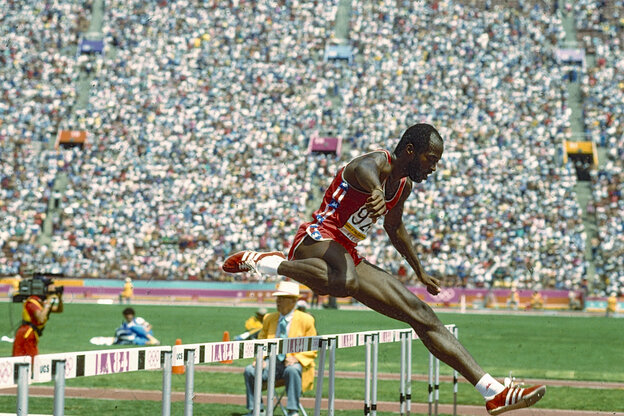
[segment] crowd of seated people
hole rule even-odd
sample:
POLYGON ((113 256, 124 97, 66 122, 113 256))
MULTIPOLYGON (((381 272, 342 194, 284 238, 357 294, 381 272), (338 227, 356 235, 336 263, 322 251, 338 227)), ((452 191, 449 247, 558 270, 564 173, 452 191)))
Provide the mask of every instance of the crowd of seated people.
MULTIPOLYGON (((531 286, 540 283, 549 287, 572 287, 580 283, 586 267, 583 257, 585 238, 579 207, 572 189, 576 180, 571 166, 562 166, 558 146, 569 131, 569 110, 567 105, 564 72, 554 60, 552 50, 564 34, 558 17, 538 4, 514 10, 494 6, 488 10, 466 8, 450 2, 438 2, 434 11, 416 3, 406 3, 398 9, 393 2, 384 6, 363 4, 354 9, 352 38, 361 56, 357 65, 342 71, 342 94, 345 98, 344 125, 358 150, 378 147, 388 137, 398 138, 403 128, 416 118, 436 123, 447 141, 444 155, 434 179, 418 188, 407 204, 407 226, 420 241, 427 270, 454 284, 490 284, 487 270, 498 260, 510 271, 506 278, 531 286)), ((403 262, 392 248, 370 240, 366 249, 374 261, 395 271, 403 262)))
POLYGON ((624 253, 624 122, 621 116, 624 110, 624 2, 608 2, 587 0, 576 6, 582 27, 593 27, 598 33, 591 38, 595 49, 595 66, 588 69, 587 73, 582 79, 583 101, 587 134, 604 152, 604 160, 599 160, 599 166, 591 172, 593 198, 592 207, 598 226, 598 239, 592 247, 596 266, 596 272, 606 283, 605 294, 615 293, 624 294, 624 265, 621 260, 624 253))
MULTIPOLYGON (((475 8, 449 1, 354 4, 350 34, 355 56, 352 64, 322 61, 325 43, 331 36, 337 3, 292 1, 232 2, 226 7, 197 7, 191 2, 148 3, 136 0, 125 7, 107 1, 105 31, 111 51, 97 60, 98 71, 87 110, 78 113, 73 121, 95 137, 90 148, 64 151, 59 164, 70 180, 62 202, 63 214, 54 225, 53 241, 46 256, 48 263, 70 276, 221 280, 234 278, 219 271, 219 264, 230 252, 246 247, 286 250, 298 225, 310 215, 318 187, 325 186, 341 164, 357 154, 377 148, 392 149, 406 126, 421 121, 433 122, 445 138, 445 152, 436 175, 425 184, 417 186, 407 205, 405 223, 417 242, 425 268, 449 284, 480 286, 491 284, 491 265, 502 263, 509 279, 530 287, 576 287, 583 276, 585 237, 579 207, 572 189, 576 181, 572 167, 561 164, 560 143, 570 131, 564 72, 553 59, 552 49, 563 36, 562 24, 548 5, 531 1, 516 9, 493 6, 475 8), (345 139, 342 157, 306 155, 307 140, 315 131, 333 131, 345 139), (330 111, 330 92, 341 98, 341 108, 330 111)), ((402 260, 384 239, 381 229, 361 249, 372 262, 398 273, 402 260)))
POLYGON ((41 261, 49 254, 47 247, 39 248, 38 243, 58 165, 58 154, 48 149, 56 136, 59 124, 69 117, 75 98, 76 61, 75 56, 79 35, 87 29, 91 6, 90 2, 57 1, 53 2, 41 0, 25 2, 10 0, 3 2, 0 17, 0 240, 0 274, 16 274, 22 264, 41 261))
POLYGON ((266 3, 240 4, 239 8, 197 8, 181 1, 162 7, 136 1, 131 7, 116 7, 115 1, 107 5, 106 31, 110 45, 117 45, 113 57, 102 57, 89 106, 77 119, 82 127, 95 133, 94 145, 85 150, 68 152, 65 163, 70 183, 63 202, 64 215, 54 229, 60 264, 69 274, 85 273, 90 276, 127 274, 131 276, 177 279, 216 279, 228 277, 219 273, 217 260, 240 246, 241 241, 256 240, 264 247, 284 246, 298 225, 310 193, 310 176, 314 176, 316 159, 307 160, 305 132, 319 122, 320 105, 325 94, 321 40, 327 37, 336 4, 304 2, 290 8, 266 3), (254 7, 255 21, 248 21, 245 7, 254 7))

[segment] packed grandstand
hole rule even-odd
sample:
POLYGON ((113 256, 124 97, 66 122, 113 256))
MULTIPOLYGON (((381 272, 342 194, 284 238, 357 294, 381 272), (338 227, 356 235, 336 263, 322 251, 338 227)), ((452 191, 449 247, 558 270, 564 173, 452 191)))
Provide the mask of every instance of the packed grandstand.
MULTIPOLYGON (((286 251, 298 225, 309 217, 323 189, 340 166, 357 154, 379 148, 392 149, 405 128, 418 120, 433 123, 445 137, 445 152, 437 172, 428 182, 417 186, 407 204, 405 223, 418 243, 424 268, 450 285, 485 287, 497 280, 527 288, 579 289, 591 262, 597 274, 596 293, 624 292, 624 119, 624 2, 578 1, 570 11, 544 1, 352 2, 349 39, 355 55, 352 62, 323 59, 326 44, 332 36, 338 1, 173 1, 113 0, 105 2, 102 31, 106 46, 104 53, 76 55, 76 48, 90 21, 94 1, 40 0, 25 3, 9 0, 0 16, 0 183, 0 275, 15 275, 28 266, 76 277, 201 280, 229 280, 218 267, 229 253, 245 248, 286 251), (574 188, 577 183, 574 161, 564 159, 563 141, 573 136, 567 84, 574 65, 557 61, 554 52, 565 36, 561 15, 572 11, 579 33, 587 33, 597 61, 581 75, 586 135, 608 155, 591 172, 592 197, 586 211, 598 227, 596 242, 588 238, 574 188), (319 131, 340 136, 344 143, 341 155, 308 153, 309 136, 319 131), (88 131, 88 146, 55 149, 53 144, 59 129, 88 131), (80 77, 92 76, 86 107, 74 107, 80 77), (60 174, 67 180, 62 194, 53 190, 60 174), (49 212, 52 199, 57 199, 58 215, 49 212)), ((410 280, 382 229, 362 244, 362 254, 380 266, 410 280)))

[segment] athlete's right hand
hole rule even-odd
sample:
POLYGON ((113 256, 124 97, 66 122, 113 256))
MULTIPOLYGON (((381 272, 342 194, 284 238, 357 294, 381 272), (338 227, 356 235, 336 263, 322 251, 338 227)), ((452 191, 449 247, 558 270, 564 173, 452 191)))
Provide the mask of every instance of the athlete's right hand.
POLYGON ((434 296, 439 294, 441 289, 439 285, 440 283, 439 279, 433 277, 423 272, 423 276, 419 276, 419 280, 427 287, 427 291, 432 295, 434 295, 434 296))
POLYGON ((386 214, 386 204, 384 191, 380 188, 376 188, 371 192, 371 196, 366 201, 365 205, 369 213, 369 217, 374 221, 375 221, 380 217, 386 214))

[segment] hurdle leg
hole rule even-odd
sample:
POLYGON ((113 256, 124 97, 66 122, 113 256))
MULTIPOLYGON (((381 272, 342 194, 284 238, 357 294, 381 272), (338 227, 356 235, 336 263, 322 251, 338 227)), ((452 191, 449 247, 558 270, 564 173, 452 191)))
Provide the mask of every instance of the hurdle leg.
POLYGON ((65 394, 65 368, 66 360, 52 360, 53 377, 55 382, 54 395, 54 410, 53 412, 54 416, 64 416, 65 394))
POLYGON ((372 335, 365 335, 365 384, 364 415, 366 416, 370 415, 371 405, 370 385, 371 383, 371 350, 372 345, 371 341, 372 335))
POLYGON ((254 416, 260 416, 260 412, 262 404, 262 386, 263 358, 264 348, 265 348, 263 344, 255 344, 255 357, 256 363, 255 367, 254 388, 254 407, 253 412, 254 416))
POLYGON ((412 355, 412 333, 410 332, 406 334, 407 340, 406 363, 406 415, 409 416, 411 411, 411 377, 412 355))
POLYGON ((335 354, 337 343, 337 338, 329 338, 329 364, 328 387, 328 416, 334 416, 335 408, 335 354))
POLYGON ((400 354, 400 392, 399 397, 400 411, 400 415, 404 416, 405 412, 405 372, 406 338, 404 333, 400 333, 400 343, 401 341, 400 349, 401 347, 400 354))
POLYGON ((433 367, 434 367, 433 363, 434 357, 430 352, 429 356, 428 379, 428 416, 432 416, 432 412, 433 408, 432 409, 433 399, 433 367))
POLYGON ((371 392, 371 415, 376 416, 377 406, 377 391, 378 369, 378 355, 379 337, 379 333, 373 335, 372 340, 372 369, 371 392))
POLYGON ((28 415, 28 405, 29 373, 30 363, 18 363, 14 365, 17 366, 17 370, 18 382, 16 414, 18 416, 24 416, 28 415))
POLYGON ((267 390, 267 401, 266 416, 273 416, 273 405, 275 389, 275 380, 277 347, 277 343, 269 343, 269 363, 268 367, 267 390))
POLYGON ((327 341, 326 339, 320 339, 319 362, 319 366, 317 376, 317 383, 314 414, 316 416, 320 416, 321 405, 322 399, 322 391, 324 374, 325 358, 326 357, 327 341))
MULTIPOLYGON (((453 416, 457 416, 457 404, 458 384, 458 374, 457 370, 454 370, 453 373, 453 416)), ((456 339, 458 339, 458 329, 456 325, 453 329, 453 333, 456 339)))
POLYGON ((195 353, 195 349, 186 349, 185 352, 186 358, 185 356, 186 363, 185 361, 186 370, 185 368, 186 376, 185 395, 184 416, 192 416, 193 414, 194 383, 194 369, 195 353))
POLYGON ((162 395, 162 408, 161 412, 162 416, 170 416, 171 412, 171 390, 172 368, 172 351, 163 351, 161 356, 161 360, 163 367, 162 395))
POLYGON ((435 361, 435 371, 434 398, 435 416, 438 416, 439 394, 439 376, 440 360, 436 358, 435 361))

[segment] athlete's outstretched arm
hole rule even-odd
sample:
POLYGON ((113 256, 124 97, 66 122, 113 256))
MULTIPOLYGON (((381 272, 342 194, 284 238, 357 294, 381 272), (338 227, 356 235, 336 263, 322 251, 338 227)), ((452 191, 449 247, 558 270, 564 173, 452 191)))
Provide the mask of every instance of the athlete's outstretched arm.
POLYGON ((398 203, 386 215, 384 221, 384 228, 392 244, 411 266, 420 281, 425 284, 429 293, 436 295, 440 292, 439 281, 425 272, 420 262, 415 248, 403 222, 403 216, 404 204, 412 189, 412 183, 408 180, 398 203))

